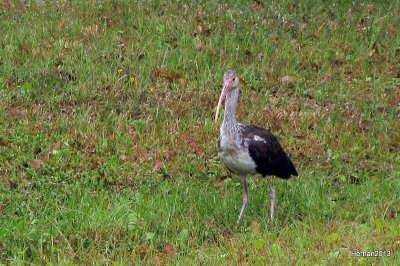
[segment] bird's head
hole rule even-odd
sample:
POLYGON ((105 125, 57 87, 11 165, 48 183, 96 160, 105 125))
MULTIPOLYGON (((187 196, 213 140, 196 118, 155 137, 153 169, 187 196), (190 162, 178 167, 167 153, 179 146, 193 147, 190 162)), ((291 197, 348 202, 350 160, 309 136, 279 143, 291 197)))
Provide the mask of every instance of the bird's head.
POLYGON ((239 86, 240 80, 238 75, 236 71, 232 70, 229 70, 225 72, 224 77, 224 85, 218 102, 217 109, 214 121, 215 121, 216 124, 218 122, 218 118, 219 112, 223 102, 226 97, 226 96, 230 91, 239 86))

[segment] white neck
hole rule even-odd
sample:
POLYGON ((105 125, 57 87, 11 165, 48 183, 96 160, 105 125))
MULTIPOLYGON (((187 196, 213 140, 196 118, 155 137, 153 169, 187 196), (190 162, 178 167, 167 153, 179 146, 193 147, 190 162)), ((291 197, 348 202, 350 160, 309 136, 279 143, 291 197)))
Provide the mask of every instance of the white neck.
POLYGON ((237 127, 236 115, 238 98, 239 96, 239 88, 238 86, 233 88, 227 93, 225 101, 224 119, 223 122, 222 127, 227 130, 230 131, 230 129, 233 129, 237 127))

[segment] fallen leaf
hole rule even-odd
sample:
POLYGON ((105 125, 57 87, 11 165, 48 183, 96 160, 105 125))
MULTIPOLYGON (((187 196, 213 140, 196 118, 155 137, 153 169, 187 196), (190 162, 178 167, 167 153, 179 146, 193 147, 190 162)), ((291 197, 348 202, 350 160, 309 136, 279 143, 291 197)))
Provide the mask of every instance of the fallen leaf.
POLYGON ((206 48, 206 46, 205 42, 201 40, 197 35, 193 40, 193 43, 196 50, 200 50, 204 48, 205 46, 206 48))
POLYGON ((371 57, 375 57, 379 55, 379 51, 378 46, 376 43, 374 43, 371 51, 369 55, 371 57))
POLYGON ((156 266, 161 266, 162 265, 160 257, 157 253, 154 257, 154 262, 156 266))
POLYGON ((146 246, 141 246, 140 249, 139 253, 141 258, 142 259, 146 257, 151 251, 150 247, 146 246))
POLYGON ((175 253, 175 249, 174 248, 171 244, 167 244, 164 249, 164 254, 167 255, 165 256, 170 258, 174 257, 175 253))
POLYGON ((369 15, 370 14, 374 14, 376 10, 376 9, 375 5, 371 4, 368 4, 367 6, 369 15))
POLYGON ((82 31, 85 36, 90 36, 90 35, 94 36, 95 35, 99 32, 99 26, 96 24, 93 25, 84 27, 82 31))
POLYGON ((167 79, 167 80, 171 82, 179 78, 182 78, 182 75, 178 73, 168 73, 161 71, 163 70, 158 70, 157 75, 158 77, 167 79))
POLYGON ((262 1, 258 0, 253 0, 253 2, 252 7, 256 10, 254 11, 259 11, 264 8, 264 5, 262 1))
POLYGON ((364 120, 359 121, 359 125, 361 129, 367 129, 369 125, 369 122, 368 121, 363 119, 364 120))
POLYGON ((358 24, 357 27, 357 31, 364 31, 368 29, 366 20, 363 17, 358 24))
POLYGON ((176 152, 173 150, 170 150, 166 151, 166 152, 164 156, 164 158, 169 159, 173 158, 175 156, 176 152))
POLYGON ((125 161, 127 157, 126 156, 125 154, 120 154, 119 158, 121 161, 125 161))
POLYGON ((135 249, 134 248, 131 252, 130 257, 133 262, 136 262, 137 258, 137 253, 135 249))
POLYGON ((6 146, 3 140, 1 138, 0 141, 0 146, 6 146))
POLYGON ((96 152, 96 145, 94 144, 90 144, 86 147, 86 151, 89 153, 93 153, 92 154, 96 152))
POLYGON ((206 15, 204 12, 201 11, 199 12, 193 16, 193 19, 197 21, 201 21, 205 19, 206 15))
POLYGON ((32 159, 28 161, 28 165, 33 168, 36 169, 41 168, 44 163, 44 162, 38 159, 32 159))
POLYGON ((277 121, 272 125, 271 129, 274 131, 277 131, 282 129, 281 125, 280 125, 279 121, 277 121))
POLYGON ((178 78, 177 80, 180 85, 185 86, 187 83, 187 81, 183 78, 178 78))
POLYGON ((293 82, 293 78, 287 75, 288 76, 285 76, 280 79, 281 83, 286 84, 294 83, 293 82))
POLYGON ((94 158, 91 163, 91 167, 94 169, 96 169, 99 165, 100 167, 101 162, 97 159, 99 158, 94 158))
POLYGON ((242 252, 242 250, 238 250, 240 251, 237 251, 237 255, 239 264, 242 264, 243 261, 244 263, 245 257, 242 252))
POLYGON ((196 27, 196 33, 199 34, 203 33, 205 29, 204 25, 200 24, 199 23, 196 27))
POLYGON ((38 146, 34 148, 33 153, 33 154, 37 154, 36 155, 42 152, 42 151, 41 147, 38 146))
POLYGON ((199 35, 203 35, 208 36, 211 34, 211 29, 207 28, 204 24, 200 23, 201 24, 196 25, 195 33, 194 34, 195 36, 199 35))
POLYGON ((159 172, 161 169, 163 165, 163 162, 158 160, 156 160, 154 164, 153 170, 151 171, 155 172, 159 172))

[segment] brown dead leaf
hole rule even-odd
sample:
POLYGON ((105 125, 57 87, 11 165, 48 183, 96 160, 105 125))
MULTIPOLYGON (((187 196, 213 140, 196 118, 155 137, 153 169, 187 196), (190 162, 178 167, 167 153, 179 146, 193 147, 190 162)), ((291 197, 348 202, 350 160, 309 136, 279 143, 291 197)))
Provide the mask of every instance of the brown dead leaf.
POLYGON ((156 172, 160 172, 160 171, 163 166, 163 162, 158 160, 156 160, 154 164, 153 170, 151 171, 156 172))
POLYGON ((81 47, 83 43, 82 42, 81 40, 66 40, 64 44, 64 48, 67 49, 76 49, 81 47))
POLYGON ((238 250, 240 251, 237 251, 237 258, 238 258, 237 260, 239 265, 241 265, 244 261, 245 263, 246 257, 245 255, 244 257, 242 250, 238 250))
MULTIPOLYGON (((390 91, 390 92, 386 98, 391 107, 394 107, 400 105, 400 87, 397 87, 390 91)), ((400 77, 400 72, 399 75, 400 77)))
POLYGON ((357 31, 359 32, 367 30, 368 28, 366 20, 363 17, 358 24, 357 27, 357 31))
POLYGON ((263 9, 264 7, 264 5, 262 1, 258 0, 253 0, 252 6, 255 11, 259 11, 263 9))
POLYGON ((193 44, 196 50, 200 50, 206 47, 206 46, 205 42, 201 40, 197 35, 194 39, 193 37, 193 44))
POLYGON ((378 46, 376 43, 374 43, 371 51, 369 54, 370 57, 373 58, 378 56, 379 55, 379 51, 378 46))
POLYGON ((172 82, 176 80, 183 79, 184 79, 180 73, 167 73, 162 70, 158 70, 157 74, 156 75, 157 77, 166 79, 170 82, 172 82))
POLYGON ((100 166, 100 161, 96 158, 94 158, 91 163, 92 170, 93 169, 95 169, 100 166))
POLYGON ((180 85, 185 86, 187 83, 186 79, 182 78, 178 78, 177 80, 180 85))
POLYGON ((120 153, 119 158, 121 161, 125 161, 127 157, 126 156, 125 154, 121 154, 120 153))
POLYGON ((274 33, 272 34, 269 35, 269 36, 271 40, 272 41, 276 42, 279 41, 280 38, 278 34, 274 33))
POLYGON ((96 145, 94 144, 90 144, 86 147, 86 151, 89 153, 92 153, 90 154, 96 153, 96 145))
POLYGON ((151 251, 150 247, 146 246, 140 246, 139 250, 140 258, 142 259, 146 257, 151 251))
POLYGON ((156 266, 161 266, 162 265, 160 256, 157 254, 154 256, 154 262, 156 266))
POLYGON ((367 9, 368 7, 368 13, 371 15, 375 13, 376 13, 376 8, 374 4, 368 4, 367 9))
POLYGON ((36 159, 30 159, 32 160, 28 160, 28 165, 33 168, 36 169, 41 168, 43 166, 44 162, 42 160, 36 159))
POLYGON ((289 84, 293 83, 294 79, 293 81, 293 78, 287 75, 283 77, 280 79, 281 84, 282 83, 285 84, 289 84))
POLYGON ((204 25, 202 24, 198 24, 197 26, 196 24, 195 34, 200 34, 204 33, 204 32, 206 29, 204 25))
POLYGON ((52 144, 51 148, 52 146, 52 149, 57 149, 61 148, 62 145, 61 142, 57 142, 53 144, 52 144))
POLYGON ((366 120, 363 120, 359 121, 359 127, 362 129, 367 129, 369 125, 369 122, 366 120))
POLYGON ((328 231, 331 232, 336 232, 337 230, 337 224, 335 223, 331 223, 333 224, 328 225, 328 231))
POLYGON ((204 12, 200 11, 194 15, 193 18, 194 20, 199 21, 203 21, 205 19, 206 15, 204 12))
POLYGON ((400 57, 400 48, 397 48, 395 51, 395 56, 400 57))
POLYGON ((36 155, 42 152, 42 151, 41 147, 38 146, 34 148, 33 153, 33 154, 37 154, 36 155))
POLYGON ((171 244, 167 244, 164 249, 164 253, 166 257, 170 258, 174 257, 175 253, 175 249, 174 248, 171 244))
POLYGON ((27 111, 26 109, 22 107, 20 108, 14 107, 10 107, 8 110, 9 114, 13 117, 15 118, 18 117, 23 116, 25 115, 27 111))
POLYGON ((272 132, 273 131, 277 131, 282 129, 282 127, 280 123, 278 122, 280 121, 275 121, 271 127, 272 132))
POLYGON ((5 146, 6 146, 6 145, 2 139, 0 139, 0 147, 5 146))
POLYGON ((189 147, 192 152, 198 155, 199 155, 203 154, 203 150, 201 146, 195 142, 194 141, 190 141, 188 144, 189 147))
POLYGON ((99 26, 96 24, 88 26, 87 26, 83 28, 82 33, 83 31, 84 36, 87 36, 85 37, 92 35, 92 36, 97 35, 97 34, 99 31, 99 26))
POLYGON ((131 252, 130 257, 133 262, 136 262, 137 258, 137 253, 135 249, 134 248, 131 252))
POLYGON ((176 153, 174 150, 170 150, 166 151, 166 152, 164 156, 166 159, 170 159, 174 157, 176 153))

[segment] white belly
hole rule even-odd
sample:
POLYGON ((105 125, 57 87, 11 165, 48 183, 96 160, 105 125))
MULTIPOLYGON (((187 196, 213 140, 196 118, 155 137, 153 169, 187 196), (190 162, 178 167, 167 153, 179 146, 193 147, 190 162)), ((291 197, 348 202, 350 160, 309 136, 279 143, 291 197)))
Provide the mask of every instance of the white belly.
POLYGON ((242 146, 239 141, 231 139, 221 138, 220 148, 219 155, 228 168, 236 174, 239 175, 256 174, 256 165, 250 156, 248 152, 247 146, 242 146))

